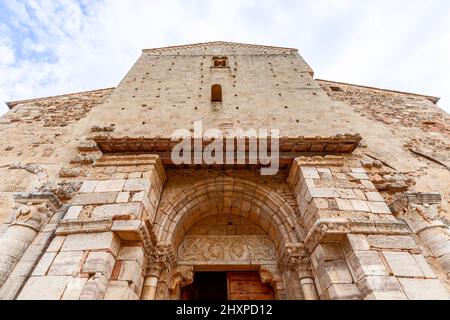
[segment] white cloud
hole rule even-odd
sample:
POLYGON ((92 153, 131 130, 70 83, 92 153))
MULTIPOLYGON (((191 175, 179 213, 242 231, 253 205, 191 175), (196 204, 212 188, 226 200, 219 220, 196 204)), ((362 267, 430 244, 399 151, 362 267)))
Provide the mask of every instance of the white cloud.
MULTIPOLYGON (((188 1, 174 0, 158 1, 136 0, 132 1, 112 0, 95 1, 10 0, 4 2, 9 11, 8 20, 0 22, 0 101, 20 99, 114 86, 118 83, 139 56, 141 49, 168 45, 219 40, 255 43, 296 47, 316 71, 317 77, 434 95, 443 96, 442 105, 450 109, 450 5, 446 0, 398 0, 386 1, 326 0, 282 1, 268 0, 188 1)), ((0 105, 0 114, 6 111, 6 106, 0 105)))

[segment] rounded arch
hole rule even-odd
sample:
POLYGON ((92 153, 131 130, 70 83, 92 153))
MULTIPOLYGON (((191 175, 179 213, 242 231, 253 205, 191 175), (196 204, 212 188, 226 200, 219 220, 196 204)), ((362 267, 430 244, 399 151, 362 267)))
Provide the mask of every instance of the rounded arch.
POLYGON ((176 251, 187 231, 199 221, 209 216, 223 214, 232 214, 246 217, 259 226, 270 235, 279 254, 283 252, 286 244, 299 242, 295 224, 295 210, 278 193, 265 186, 246 180, 234 178, 218 178, 214 179, 207 179, 193 184, 189 190, 185 190, 172 197, 158 212, 155 228, 157 238, 160 243, 171 244, 176 251))

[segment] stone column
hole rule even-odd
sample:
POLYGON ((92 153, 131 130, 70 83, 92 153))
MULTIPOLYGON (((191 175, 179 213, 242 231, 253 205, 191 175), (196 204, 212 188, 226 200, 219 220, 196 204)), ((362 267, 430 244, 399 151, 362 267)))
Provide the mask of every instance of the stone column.
POLYGON ((95 167, 99 172, 83 183, 78 193, 72 198, 69 209, 56 230, 56 237, 50 245, 19 295, 19 299, 72 300, 138 300, 142 292, 148 256, 155 244, 156 237, 153 232, 153 224, 165 180, 165 176, 158 156, 115 156, 101 158, 95 167))
POLYGON ((159 281, 161 274, 165 267, 165 257, 157 256, 151 256, 149 260, 148 269, 144 282, 143 290, 142 291, 141 300, 155 300, 156 296, 156 292, 159 281))
POLYGON ((411 232, 405 223, 396 219, 358 161, 350 156, 345 157, 300 158, 295 161, 289 180, 296 194, 302 221, 307 233, 305 245, 311 254, 312 271, 320 299, 380 299, 385 300, 396 299, 449 299, 449 294, 433 272, 411 236, 411 232))
POLYGON ((415 234, 419 236, 423 243, 429 251, 431 257, 435 259, 445 271, 450 280, 450 234, 448 226, 443 223, 439 218, 439 211, 442 198, 439 193, 406 193, 400 195, 395 198, 391 207, 395 215, 399 218, 404 220, 415 234))
POLYGON ((302 243, 297 245, 291 245, 287 246, 284 257, 282 260, 283 269, 287 269, 293 272, 296 276, 299 282, 299 286, 302 292, 303 299, 311 301, 314 300, 319 300, 319 296, 317 292, 316 286, 312 272, 311 264, 310 255, 302 243))
POLYGON ((314 280, 312 276, 306 278, 304 278, 300 280, 300 284, 302 289, 305 300, 309 300, 310 301, 315 300, 319 300, 319 298, 315 285, 314 280))
MULTIPOLYGON (((33 241, 52 216, 58 209, 60 204, 53 194, 39 193, 15 194, 16 207, 7 224, 7 227, 0 239, 0 288, 2 288, 14 268, 33 241)), ((24 278, 26 275, 22 275, 24 278)))
POLYGON ((155 275, 150 275, 145 278, 144 283, 143 291, 142 293, 141 300, 155 300, 156 295, 156 291, 159 280, 159 275, 153 274, 155 275))

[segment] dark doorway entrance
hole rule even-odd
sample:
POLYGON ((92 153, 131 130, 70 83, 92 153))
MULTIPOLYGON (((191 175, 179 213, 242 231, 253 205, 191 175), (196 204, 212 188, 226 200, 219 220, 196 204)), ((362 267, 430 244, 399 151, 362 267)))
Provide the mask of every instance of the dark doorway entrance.
POLYGON ((274 289, 269 285, 262 283, 258 272, 196 272, 194 276, 194 282, 190 285, 182 288, 181 293, 181 300, 196 300, 209 301, 232 300, 274 300, 274 289))
POLYGON ((190 285, 182 288, 181 296, 181 300, 192 300, 213 301, 228 300, 227 277, 227 272, 197 272, 194 276, 194 282, 190 285))

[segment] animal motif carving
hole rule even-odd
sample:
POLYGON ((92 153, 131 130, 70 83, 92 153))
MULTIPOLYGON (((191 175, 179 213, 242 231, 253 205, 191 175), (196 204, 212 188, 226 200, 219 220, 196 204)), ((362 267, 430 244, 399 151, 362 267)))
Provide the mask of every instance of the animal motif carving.
POLYGON ((16 208, 14 215, 14 224, 25 225, 38 230, 46 223, 50 215, 50 211, 46 203, 35 205, 30 201, 27 205, 23 205, 16 208))
POLYGON ((271 239, 266 236, 186 236, 178 250, 178 260, 182 262, 194 264, 197 263, 210 263, 214 264, 221 263, 237 263, 248 264, 255 262, 276 263, 276 259, 275 248, 271 239))

